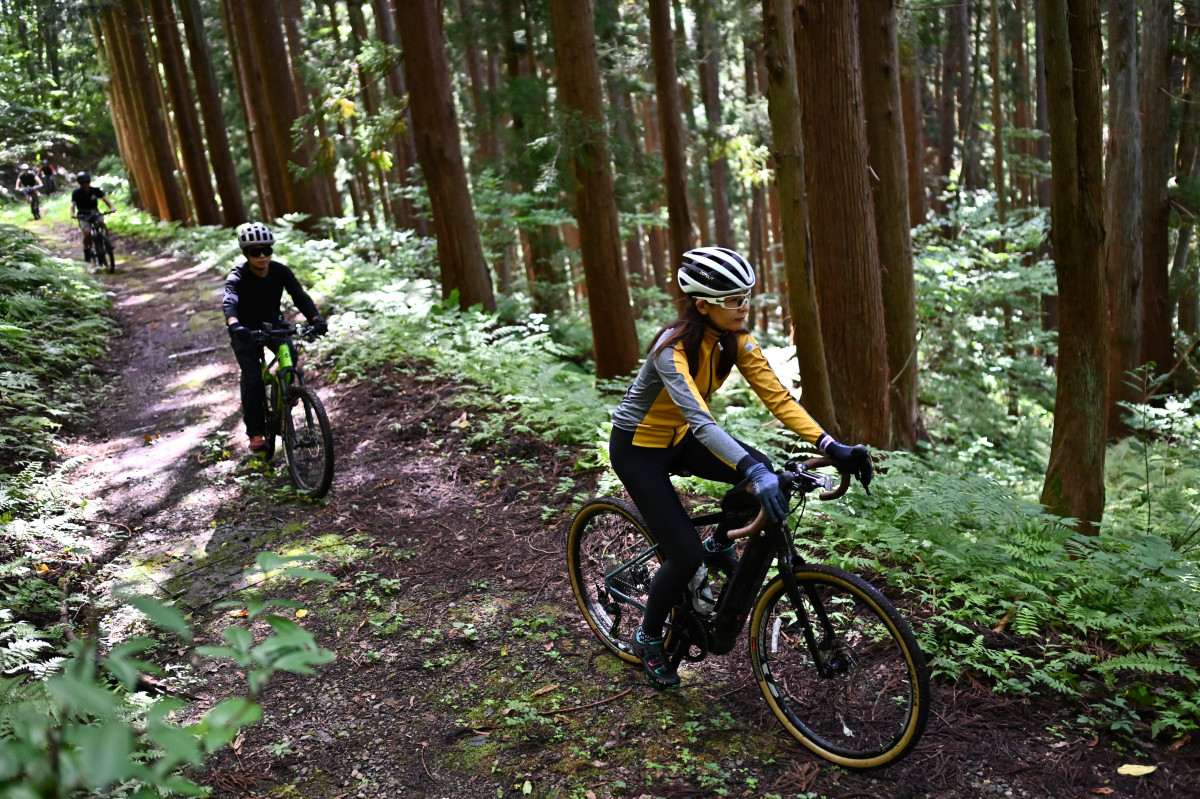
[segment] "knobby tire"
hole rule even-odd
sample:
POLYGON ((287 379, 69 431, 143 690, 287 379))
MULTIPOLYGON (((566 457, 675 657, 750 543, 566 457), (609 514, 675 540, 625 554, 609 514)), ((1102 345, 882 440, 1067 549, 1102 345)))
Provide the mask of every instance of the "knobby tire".
POLYGON ((782 576, 776 576, 761 592, 751 617, 749 648, 754 672, 764 697, 782 726, 804 746, 822 758, 849 768, 868 769, 889 766, 909 753, 922 735, 929 711, 929 673, 920 649, 909 627, 889 601, 865 580, 835 567, 806 564, 795 569, 805 614, 797 614, 782 576), (805 639, 800 615, 806 615, 819 642, 817 658, 805 639), (814 601, 815 596, 832 624, 833 636, 825 636, 814 601), (823 677, 818 670, 818 658, 833 669, 823 677))
POLYGON ((289 390, 289 407, 285 410, 283 440, 288 467, 297 488, 306 492, 310 498, 320 498, 327 493, 332 483, 334 468, 333 435, 323 404, 312 391, 306 388, 295 387, 289 390))

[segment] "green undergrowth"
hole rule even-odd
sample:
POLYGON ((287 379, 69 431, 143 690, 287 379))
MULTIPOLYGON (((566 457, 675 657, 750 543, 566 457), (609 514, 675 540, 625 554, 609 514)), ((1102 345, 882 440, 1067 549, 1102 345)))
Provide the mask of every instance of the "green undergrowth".
POLYGON ((50 257, 32 235, 16 227, 0 226, 0 427, 0 467, 12 467, 16 462, 52 456, 54 435, 65 423, 83 418, 85 397, 97 387, 96 370, 105 349, 105 340, 117 330, 106 314, 111 304, 103 287, 86 273, 82 263, 50 257))

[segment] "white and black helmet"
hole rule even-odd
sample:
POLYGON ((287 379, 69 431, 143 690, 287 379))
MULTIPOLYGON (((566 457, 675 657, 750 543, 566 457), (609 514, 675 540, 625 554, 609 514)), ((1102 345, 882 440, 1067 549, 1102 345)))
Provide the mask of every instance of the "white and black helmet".
POLYGON ((679 285, 684 294, 698 298, 717 298, 749 292, 756 283, 754 271, 749 262, 739 254, 729 249, 717 247, 702 247, 684 253, 677 277, 679 285))
POLYGON ((271 231, 265 225, 255 222, 246 225, 239 230, 238 237, 239 246, 244 249, 248 247, 259 245, 274 245, 274 237, 271 231))

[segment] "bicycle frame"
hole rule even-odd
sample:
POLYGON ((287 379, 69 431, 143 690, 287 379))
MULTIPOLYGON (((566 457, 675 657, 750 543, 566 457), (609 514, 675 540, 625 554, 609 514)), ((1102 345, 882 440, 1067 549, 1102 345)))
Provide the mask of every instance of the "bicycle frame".
MULTIPOLYGON (((736 647, 743 629, 772 566, 776 566, 790 600, 800 614, 805 641, 821 674, 828 677, 834 671, 821 655, 822 645, 807 613, 793 569, 804 562, 795 551, 783 526, 769 523, 756 535, 751 536, 740 558, 739 566, 729 578, 716 601, 713 614, 706 617, 694 612, 686 601, 677 607, 676 622, 668 621, 668 626, 679 639, 671 646, 673 666, 686 657, 690 660, 699 660, 710 654, 725 655, 736 647), (693 646, 703 650, 697 657, 688 654, 693 646)), ((644 605, 631 598, 619 585, 622 574, 654 558, 659 545, 655 544, 604 576, 605 584, 610 594, 644 612, 644 605)), ((816 610, 818 626, 826 639, 835 634, 825 609, 814 592, 806 588, 810 605, 816 610)), ((719 523, 725 518, 722 511, 692 518, 692 523, 698 528, 719 523)), ((734 537, 741 537, 758 527, 753 524, 733 533, 734 537)))

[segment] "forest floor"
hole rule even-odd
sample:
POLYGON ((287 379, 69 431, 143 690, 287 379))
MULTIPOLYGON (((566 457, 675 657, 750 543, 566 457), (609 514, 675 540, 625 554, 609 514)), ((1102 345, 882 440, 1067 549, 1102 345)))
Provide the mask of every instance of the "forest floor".
MULTIPOLYGON (((1177 745, 1125 741, 1077 729, 1078 709, 1044 700, 999 695, 975 679, 935 684, 929 728, 917 749, 902 763, 877 773, 851 773, 810 756, 783 733, 758 693, 744 650, 682 668, 683 688, 663 694, 648 688, 640 672, 607 655, 582 620, 571 594, 564 561, 564 536, 573 508, 597 489, 597 475, 572 468, 580 453, 519 434, 481 445, 470 441, 482 410, 457 403, 461 387, 408 361, 350 385, 323 381, 320 361, 306 362, 335 428, 337 469, 332 492, 319 504, 297 498, 277 455, 275 471, 256 467, 245 447, 237 396, 237 374, 219 309, 223 276, 186 261, 143 251, 121 240, 117 273, 100 276, 110 288, 123 336, 113 340, 89 423, 66 439, 62 456, 88 456, 70 478, 89 498, 86 516, 126 526, 130 534, 113 537, 102 561, 106 585, 133 580, 189 613, 200 641, 221 644, 221 628, 238 621, 222 603, 246 596, 245 570, 260 551, 311 552, 338 583, 270 584, 266 595, 300 600, 308 614, 297 620, 337 657, 310 676, 278 675, 258 697, 265 714, 194 776, 218 797, 626 797, 791 796, 813 797, 1179 797, 1200 795, 1200 747, 1196 740, 1177 745), (1147 777, 1120 776, 1117 767, 1135 760, 1158 765, 1147 777)), ((192 718, 226 696, 245 693, 245 676, 217 661, 184 662, 165 682, 189 699, 192 718)), ((71 242, 69 256, 79 258, 78 231, 42 227, 47 241, 71 242)), ((107 620, 118 638, 132 621, 107 620)))

